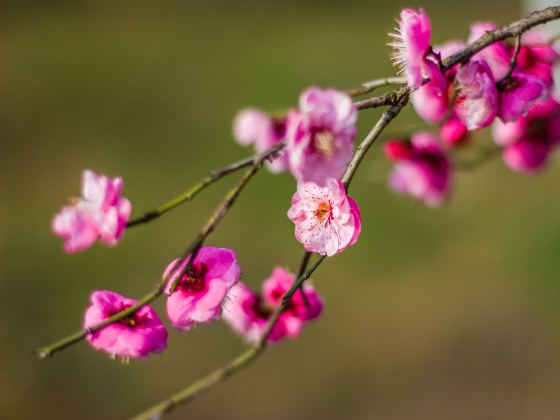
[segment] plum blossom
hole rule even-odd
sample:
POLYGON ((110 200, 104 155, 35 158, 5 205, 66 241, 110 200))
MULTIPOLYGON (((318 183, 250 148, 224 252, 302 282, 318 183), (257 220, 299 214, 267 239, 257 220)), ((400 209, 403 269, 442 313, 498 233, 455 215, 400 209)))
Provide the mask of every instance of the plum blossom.
POLYGON ((209 323, 220 318, 222 311, 222 303, 228 291, 239 280, 240 270, 234 251, 226 248, 202 247, 196 256, 189 270, 182 277, 174 291, 170 290, 181 272, 187 266, 190 256, 185 259, 179 264, 179 259, 169 264, 163 275, 165 279, 173 272, 166 285, 165 292, 169 295, 167 301, 167 314, 173 326, 177 329, 184 331, 191 329, 196 323, 209 323))
MULTIPOLYGON (((92 334, 88 334, 86 338, 93 347, 115 356, 122 357, 125 361, 129 358, 147 358, 150 353, 161 353, 167 346, 168 332, 155 311, 149 305, 145 305, 133 314, 117 322, 111 324, 92 334)), ((130 299, 108 290, 94 291, 91 297, 91 306, 85 311, 84 328, 91 328, 114 315, 137 304, 138 300, 130 299)))
POLYGON ((506 123, 496 120, 493 126, 493 135, 496 143, 503 147, 502 157, 507 165, 514 171, 528 173, 535 172, 543 167, 546 163, 550 154, 557 148, 560 142, 560 104, 550 99, 536 105, 524 116, 513 122, 506 123))
MULTIPOLYGON (((271 276, 262 284, 262 294, 257 294, 243 283, 239 283, 231 288, 224 303, 223 319, 239 334, 245 337, 248 342, 256 343, 260 340, 273 313, 281 304, 283 296, 291 287, 295 280, 294 275, 279 267, 275 267, 271 276)), ((280 316, 267 339, 270 344, 280 341, 283 337, 298 338, 306 322, 316 319, 322 313, 323 303, 319 295, 311 285, 305 283, 303 290, 304 298, 299 290, 293 295, 287 308, 280 316)))
POLYGON ((514 121, 519 117, 526 114, 530 108, 540 101, 544 100, 548 95, 548 89, 542 79, 535 75, 519 72, 514 72, 511 76, 500 88, 500 102, 498 116, 502 121, 507 122, 514 121))
POLYGON ((52 225, 53 232, 64 239, 64 248, 67 253, 74 253, 86 249, 98 240, 106 245, 115 245, 122 236, 131 213, 131 204, 129 200, 121 197, 123 182, 120 177, 113 179, 101 174, 96 173, 90 170, 85 170, 82 175, 82 184, 81 189, 82 197, 73 199, 71 204, 63 207, 53 220, 52 225))
POLYGON ((470 132, 488 126, 492 122, 496 115, 498 110, 498 93, 495 85, 495 81, 486 62, 476 60, 472 60, 458 70, 456 77, 456 86, 457 90, 454 110, 456 114, 470 132))
POLYGON ((287 147, 290 169, 297 181, 312 182, 323 185, 329 177, 338 178, 343 175, 347 164, 352 157, 356 126, 357 111, 350 97, 345 93, 332 89, 320 89, 312 86, 301 93, 299 100, 299 109, 289 111, 286 122, 287 138, 287 147))
MULTIPOLYGON (((478 60, 485 61, 489 67, 495 80, 501 80, 508 72, 512 54, 506 43, 503 41, 499 41, 491 44, 473 56, 473 60, 478 60)), ((473 42, 483 35, 488 31, 492 31, 498 28, 494 23, 488 22, 477 22, 471 25, 471 30, 468 39, 469 43, 473 42)))
POLYGON ((451 190, 451 164, 439 145, 437 137, 430 133, 415 133, 408 142, 390 141, 385 145, 385 152, 388 157, 395 162, 395 167, 389 178, 389 187, 397 193, 408 194, 422 201, 429 206, 437 206, 444 202, 451 190))
POLYGON ((446 146, 450 147, 454 147, 458 145, 463 144, 467 142, 469 137, 467 129, 460 119, 455 116, 453 116, 444 122, 440 128, 439 134, 442 141, 446 146))
POLYGON ((553 67, 560 57, 558 53, 547 40, 543 34, 535 30, 531 30, 523 34, 522 39, 522 43, 517 60, 516 68, 520 71, 538 76, 549 88, 553 85, 553 67))
POLYGON ((403 9, 397 22, 396 32, 388 35, 393 39, 388 45, 393 48, 392 58, 394 65, 398 68, 400 73, 406 77, 408 86, 412 88, 416 88, 420 87, 426 74, 425 57, 430 51, 431 28, 429 18, 421 8, 417 11, 410 9, 403 9))
POLYGON ((357 203, 351 198, 346 195, 345 188, 340 181, 330 178, 324 188, 312 182, 298 184, 297 190, 292 199, 291 206, 288 212, 288 217, 294 222, 296 239, 303 244, 306 250, 329 256, 339 253, 356 242, 359 236, 361 228, 361 220, 360 213, 357 203))
POLYGON ((448 92, 449 88, 449 84, 447 79, 441 72, 436 64, 429 60, 426 60, 426 74, 430 80, 411 94, 411 101, 416 112, 423 120, 429 123, 436 124, 440 123, 448 114, 449 104, 448 92))
MULTIPOLYGON (((263 111, 253 108, 248 108, 239 111, 234 120, 233 131, 235 140, 240 144, 245 146, 253 144, 257 153, 262 153, 284 139, 286 134, 286 123, 284 118, 274 118, 263 111)), ((288 166, 288 158, 285 152, 268 164, 270 171, 274 173, 278 173, 287 170, 288 166)))

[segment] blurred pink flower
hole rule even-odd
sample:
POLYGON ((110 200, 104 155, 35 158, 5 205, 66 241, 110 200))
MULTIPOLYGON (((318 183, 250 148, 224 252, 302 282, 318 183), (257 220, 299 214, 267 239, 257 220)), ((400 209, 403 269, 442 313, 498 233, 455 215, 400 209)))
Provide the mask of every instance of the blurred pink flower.
POLYGON ((430 50, 430 45, 431 31, 429 18, 421 8, 417 11, 410 9, 403 9, 400 14, 400 18, 397 22, 396 32, 388 35, 393 39, 388 45, 393 48, 392 59, 394 64, 406 78, 409 87, 413 88, 417 88, 421 86, 423 80, 426 76, 425 59, 430 50))
POLYGON ((433 124, 438 124, 446 117, 449 107, 449 101, 448 92, 449 84, 447 79, 440 71, 437 65, 430 60, 426 60, 426 75, 430 78, 429 82, 423 85, 413 92, 411 96, 411 101, 416 112, 424 121, 433 124))
MULTIPOLYGON (((161 353, 167 346, 168 333, 155 311, 149 305, 145 305, 132 315, 118 322, 113 323, 94 333, 85 337, 94 348, 125 359, 131 358, 147 358, 150 353, 161 353)), ((137 300, 127 298, 108 290, 94 292, 91 296, 92 305, 86 310, 84 324, 86 329, 97 325, 106 319, 138 303, 137 300)))
POLYGON ((454 147, 458 145, 466 143, 469 137, 467 129, 460 119, 455 116, 451 116, 440 128, 440 132, 439 133, 442 140, 443 144, 449 147, 454 147))
POLYGON ((299 100, 299 110, 291 110, 288 114, 286 123, 287 137, 287 150, 289 158, 290 169, 295 178, 299 181, 307 182, 311 181, 323 185, 329 177, 338 178, 342 176, 348 163, 352 157, 356 126, 357 111, 350 97, 345 93, 332 89, 319 89, 312 86, 301 93, 299 100))
POLYGON ((560 105, 552 100, 547 100, 536 105, 524 116, 512 122, 506 123, 496 120, 493 126, 493 135, 497 144, 504 147, 502 155, 505 162, 513 171, 529 173, 534 172, 544 167, 550 154, 557 148, 560 141, 560 105))
MULTIPOLYGON (((473 56, 473 60, 481 60, 487 63, 495 80, 499 80, 505 76, 508 72, 512 53, 504 41, 498 41, 488 46, 473 56)), ((477 22, 471 25, 471 31, 468 40, 469 43, 473 42, 486 33, 487 31, 491 31, 497 29, 497 27, 494 23, 488 22, 477 22)))
POLYGON ((450 162, 438 143, 437 137, 430 133, 418 133, 412 136, 410 142, 389 141, 385 147, 385 152, 388 157, 395 162, 395 167, 389 178, 389 187, 397 193, 408 194, 422 201, 429 206, 436 206, 441 204, 449 195, 451 188, 451 177, 450 162))
POLYGON ((90 170, 85 170, 82 175, 82 197, 74 199, 71 205, 64 206, 54 218, 52 224, 52 228, 55 234, 65 239, 64 248, 66 252, 71 253, 77 252, 90 247, 97 239, 107 245, 115 245, 122 235, 131 212, 131 204, 129 200, 121 197, 121 193, 123 185, 122 179, 118 177, 113 180, 104 175, 99 175, 90 170))
POLYGON ((237 262, 235 253, 231 250, 226 248, 202 247, 199 251, 190 269, 182 277, 174 291, 171 293, 171 286, 188 263, 190 256, 183 260, 180 264, 175 260, 169 264, 163 275, 165 279, 174 271, 166 286, 165 292, 169 295, 167 301, 167 310, 168 316, 174 328, 185 331, 190 329, 197 323, 209 323, 220 318, 222 311, 221 305, 228 290, 239 280, 240 268, 237 262))
MULTIPOLYGON (((240 111, 234 119, 233 130, 235 140, 242 145, 248 145, 253 144, 257 153, 262 153, 284 139, 286 133, 285 119, 277 119, 273 118, 268 114, 260 110, 252 108, 248 108, 240 111)), ((288 166, 288 158, 285 152, 271 162, 268 162, 268 166, 271 172, 278 173, 287 170, 288 166)))
MULTIPOLYGON (((223 318, 237 333, 244 336, 247 341, 257 343, 261 338, 274 310, 281 305, 282 298, 292 285, 295 280, 293 275, 278 266, 269 278, 262 284, 262 295, 258 295, 241 282, 231 288, 225 301, 224 306, 223 318)), ((268 338, 269 343, 277 342, 285 337, 295 338, 299 336, 305 323, 318 317, 322 313, 323 303, 319 295, 311 285, 305 284, 304 288, 305 300, 298 290, 293 296, 288 306, 277 321, 268 338)))
POLYGON ((298 184, 297 190, 292 199, 291 207, 288 212, 288 217, 294 222, 296 239, 303 244, 306 250, 329 256, 339 253, 356 242, 359 236, 361 228, 361 220, 359 208, 354 200, 346 195, 344 185, 331 177, 324 188, 312 182, 298 184))
POLYGON ((470 132, 488 126, 492 122, 496 115, 498 110, 498 93, 496 88, 494 79, 487 64, 483 61, 472 60, 458 70, 456 77, 457 91, 454 110, 456 114, 467 128, 470 132))
POLYGON ((517 69, 523 72, 532 74, 538 77, 550 88, 553 84, 553 70, 554 64, 560 57, 558 53, 547 40, 543 34, 535 30, 523 33, 522 40, 522 44, 517 61, 517 69))
POLYGON ((546 99, 548 95, 548 89, 544 82, 537 76, 530 74, 519 72, 513 72, 510 79, 502 86, 500 86, 500 102, 498 114, 499 118, 504 122, 511 122, 524 115, 539 101, 546 99))

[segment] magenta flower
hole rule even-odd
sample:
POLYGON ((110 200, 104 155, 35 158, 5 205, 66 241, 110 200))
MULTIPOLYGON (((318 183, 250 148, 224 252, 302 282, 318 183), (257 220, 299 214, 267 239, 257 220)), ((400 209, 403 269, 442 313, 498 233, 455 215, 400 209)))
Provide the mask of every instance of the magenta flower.
POLYGON ((493 126, 493 135, 497 144, 504 147, 502 156, 506 164, 514 171, 529 173, 535 172, 543 167, 546 163, 550 154, 557 148, 560 141, 560 105, 551 99, 536 105, 524 116, 513 122, 506 123, 496 120, 493 126))
POLYGON ((190 258, 188 256, 180 265, 177 259, 169 264, 163 275, 165 279, 173 270, 173 274, 168 281, 165 292, 169 295, 167 301, 167 314, 174 328, 184 331, 190 330, 196 323, 209 323, 219 318, 222 313, 221 305, 229 289, 239 280, 240 268, 237 262, 235 253, 231 250, 226 248, 202 247, 199 251, 190 269, 181 279, 172 293, 170 288, 177 278, 181 270, 185 268, 190 258))
MULTIPOLYGON (((488 46, 475 55, 473 59, 485 61, 489 67, 495 80, 500 80, 507 74, 509 67, 512 53, 504 41, 498 41, 488 46)), ((493 23, 487 22, 478 22, 471 25, 471 31, 468 40, 469 43, 473 42, 483 35, 488 31, 497 30, 497 26, 493 23)))
MULTIPOLYGON (((126 360, 130 358, 147 358, 150 353, 161 353, 167 346, 168 333, 157 314, 149 305, 145 305, 132 315, 118 322, 113 323, 94 333, 86 336, 90 344, 97 349, 126 360)), ((127 298, 111 291, 105 290, 103 291, 95 291, 91 296, 92 305, 85 311, 84 329, 94 327, 106 319, 124 310, 137 304, 137 300, 127 298)))
POLYGON ((416 112, 424 121, 433 124, 438 124, 446 117, 449 107, 449 99, 448 94, 449 84, 447 79, 440 71, 437 65, 430 60, 426 60, 426 75, 430 78, 429 82, 423 85, 411 94, 411 101, 416 112))
POLYGON ((467 128, 470 132, 487 126, 492 122, 496 115, 498 110, 498 95, 494 79, 487 64, 483 61, 472 60, 468 63, 459 69, 456 76, 457 91, 454 110, 456 114, 467 128))
POLYGON ((54 218, 52 224, 52 228, 55 234, 65 239, 64 246, 65 251, 69 253, 77 252, 89 247, 97 240, 106 245, 115 245, 122 235, 131 212, 131 204, 129 200, 120 196, 123 186, 122 178, 118 177, 113 180, 104 175, 99 175, 90 170, 85 170, 82 175, 82 197, 74 199, 71 205, 64 206, 54 218))
MULTIPOLYGON (((224 304, 223 318, 237 333, 245 337, 248 342, 257 343, 261 338, 273 313, 281 304, 282 298, 292 285, 295 280, 293 275, 277 266, 269 278, 262 285, 262 295, 258 295, 243 283, 239 283, 230 289, 224 304)), ((273 343, 280 341, 283 337, 295 338, 299 336, 305 323, 318 317, 322 313, 323 303, 319 295, 311 285, 305 284, 304 289, 305 300, 301 294, 301 290, 295 293, 286 309, 275 324, 267 341, 273 343)))
POLYGON ((455 116, 451 116, 440 128, 440 137, 444 145, 448 147, 453 147, 464 144, 468 141, 469 138, 467 129, 460 119, 455 116))
POLYGON ((346 195, 344 184, 330 177, 325 187, 321 187, 311 182, 299 184, 297 190, 292 199, 291 206, 288 212, 288 217, 294 222, 296 239, 303 244, 306 250, 329 256, 339 253, 356 242, 361 230, 361 220, 360 213, 357 203, 351 198, 346 195))
POLYGON ((398 68, 400 73, 405 75, 408 85, 412 88, 417 88, 421 86, 423 79, 427 76, 426 72, 425 61, 426 56, 430 51, 431 28, 429 18, 421 8, 417 11, 410 9, 403 9, 400 14, 398 25, 395 29, 396 33, 388 34, 393 39, 388 45, 393 48, 392 58, 394 65, 398 68))
MULTIPOLYGON (((285 119, 276 119, 264 112, 258 109, 248 108, 241 111, 235 116, 233 130, 235 139, 239 144, 244 145, 253 144, 257 153, 261 153, 267 150, 285 138, 286 130, 285 119)), ((288 161, 287 154, 284 153, 270 162, 269 161, 268 166, 271 172, 278 173, 287 170, 288 166, 288 161)))
POLYGON ((537 76, 520 72, 514 72, 504 86, 500 86, 500 102, 498 114, 499 118, 505 122, 511 122, 524 115, 539 101, 546 99, 548 95, 548 89, 544 82, 537 76))
POLYGON ((338 178, 342 176, 348 163, 352 157, 356 126, 357 111, 349 96, 342 92, 332 89, 323 90, 313 87, 304 91, 299 97, 299 110, 289 111, 286 123, 287 127, 287 146, 291 172, 298 181, 314 182, 323 186, 329 177, 338 178))
POLYGON ((395 162, 395 167, 389 178, 389 185, 392 190, 398 193, 410 195, 422 201, 429 206, 436 206, 445 201, 451 191, 451 166, 449 160, 438 143, 437 137, 430 133, 418 133, 412 136, 410 142, 389 141, 385 146, 385 152, 388 157, 395 162))
POLYGON ((540 32, 533 30, 523 34, 522 43, 517 62, 517 69, 526 73, 532 74, 538 77, 550 88, 553 84, 553 68, 554 64, 560 57, 558 53, 540 32))

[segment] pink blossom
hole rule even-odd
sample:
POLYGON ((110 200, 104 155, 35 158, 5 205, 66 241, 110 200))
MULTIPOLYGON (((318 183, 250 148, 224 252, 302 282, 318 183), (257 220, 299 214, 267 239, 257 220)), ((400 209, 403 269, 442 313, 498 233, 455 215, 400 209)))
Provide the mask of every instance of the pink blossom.
MULTIPOLYGON (((113 323, 92 334, 88 334, 86 338, 94 348, 125 359, 131 358, 147 358, 150 353, 161 353, 167 346, 168 333, 157 314, 149 305, 145 305, 133 314, 118 322, 113 323)), ((114 315, 137 304, 137 300, 127 298, 111 291, 106 290, 102 291, 95 291, 91 296, 92 305, 85 312, 84 328, 91 328, 114 315)))
POLYGON ((118 177, 113 180, 104 175, 99 175, 90 170, 85 170, 82 175, 82 197, 73 199, 71 204, 63 207, 53 220, 52 227, 55 234, 65 239, 64 248, 66 252, 71 253, 77 252, 90 247, 97 239, 107 245, 115 245, 122 235, 131 212, 131 204, 129 200, 120 196, 123 186, 122 178, 118 177))
POLYGON ((526 114, 530 108, 540 101, 544 100, 548 95, 548 89, 544 82, 537 76, 530 74, 519 72, 514 72, 509 80, 504 83, 500 88, 501 92, 500 97, 500 103, 498 115, 502 121, 507 122, 514 121, 519 117, 526 114))
POLYGON ((299 110, 293 110, 288 113, 287 122, 287 147, 289 158, 290 170, 298 181, 311 182, 323 185, 329 177, 339 178, 344 172, 347 164, 352 157, 356 126, 357 111, 350 97, 344 93, 333 89, 322 90, 314 87, 304 90, 299 99, 299 110))
POLYGON ((470 132, 488 126, 496 116, 498 108, 498 95, 494 79, 487 64, 483 61, 472 60, 458 70, 456 77, 457 91, 454 111, 470 132))
MULTIPOLYGON (((503 41, 498 41, 486 47, 474 56, 474 60, 481 60, 486 62, 491 70, 493 76, 495 80, 499 80, 505 76, 508 72, 512 54, 506 43, 503 41)), ((478 22, 471 25, 471 31, 468 40, 469 43, 473 42, 482 36, 488 31, 497 30, 497 26, 493 23, 487 22, 478 22)))
MULTIPOLYGON (((223 318, 236 332, 244 336, 249 342, 256 343, 262 336, 273 313, 281 304, 282 298, 295 282, 294 275, 277 266, 271 276, 262 284, 262 295, 257 294, 241 282, 231 288, 225 301, 223 318)), ((299 290, 294 294, 288 306, 279 318, 268 337, 268 342, 274 343, 285 337, 295 338, 299 336, 305 323, 318 317, 322 313, 323 303, 319 295, 311 285, 305 284, 303 290, 304 298, 299 290)))
POLYGON ((522 44, 517 61, 517 69, 526 73, 532 74, 538 77, 550 88, 553 84, 553 68, 554 64, 560 57, 558 53, 540 32, 533 30, 523 34, 522 40, 522 44))
POLYGON ((240 268, 237 262, 235 253, 231 250, 226 248, 202 247, 199 251, 190 269, 182 277, 174 291, 170 289, 180 273, 186 266, 191 257, 187 257, 180 265, 176 259, 168 266, 163 275, 166 279, 173 270, 173 275, 168 281, 165 292, 169 295, 167 302, 167 310, 168 316, 174 327, 180 330, 186 331, 190 329, 197 323, 209 323, 220 318, 222 311, 221 305, 227 292, 239 279, 240 268))
POLYGON ((429 18, 421 8, 417 11, 410 9, 403 9, 400 14, 398 25, 395 29, 396 33, 389 34, 392 40, 388 45, 393 48, 392 60, 401 73, 405 75, 407 80, 408 85, 412 88, 417 88, 421 86, 423 80, 426 76, 425 59, 430 50, 431 28, 429 18))
MULTIPOLYGON (((248 108, 240 111, 235 117, 233 130, 235 138, 239 144, 244 145, 253 144, 257 153, 261 153, 269 149, 285 138, 286 126, 285 119, 277 119, 260 110, 252 108, 248 108)), ((267 164, 271 172, 278 173, 284 171, 288 168, 288 158, 286 152, 267 164)))
POLYGON ((418 133, 412 136, 410 142, 389 141, 385 147, 385 152, 390 159, 396 162, 395 167, 389 178, 389 184, 391 189, 398 193, 408 194, 422 201, 429 206, 436 206, 442 203, 449 195, 451 188, 451 175, 450 162, 439 145, 437 137, 430 133, 418 133))
POLYGON ((361 220, 359 208, 354 200, 346 195, 344 185, 331 177, 323 188, 312 182, 298 184, 297 190, 292 199, 291 207, 288 212, 288 217, 294 222, 296 239, 303 244, 306 250, 329 256, 339 253, 356 242, 359 236, 361 228, 361 220))
POLYGON ((514 171, 529 173, 534 172, 544 167, 550 154, 557 148, 560 141, 560 105, 552 100, 547 100, 536 105, 524 116, 512 122, 506 123, 496 120, 493 126, 493 135, 497 144, 504 147, 502 156, 506 164, 514 171))
POLYGON ((440 123, 444 119, 448 112, 449 106, 448 90, 449 86, 447 79, 440 71, 437 65, 430 60, 426 60, 426 75, 430 78, 429 82, 423 85, 413 92, 411 96, 412 103, 417 114, 426 122, 434 124, 440 123))
POLYGON ((454 147, 458 145, 466 143, 468 139, 468 131, 464 124, 462 123, 460 119, 455 116, 452 116, 441 126, 439 134, 444 144, 449 147, 454 147))

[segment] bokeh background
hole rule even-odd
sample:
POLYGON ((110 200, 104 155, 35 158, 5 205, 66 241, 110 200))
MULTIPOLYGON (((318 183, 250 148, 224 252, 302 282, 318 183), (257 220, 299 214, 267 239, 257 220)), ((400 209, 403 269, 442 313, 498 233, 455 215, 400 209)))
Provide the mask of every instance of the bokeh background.
MULTIPOLYGON (((91 290, 108 288, 135 298, 151 289, 170 260, 181 252, 235 178, 231 177, 203 193, 193 202, 148 225, 127 232, 121 243, 113 249, 100 246, 70 257, 61 251, 61 241, 50 233, 50 219, 70 195, 77 195, 83 167, 125 178, 125 195, 132 200, 136 215, 176 195, 208 171, 250 154, 231 140, 231 121, 237 109, 250 105, 273 111, 292 107, 302 89, 312 84, 350 88, 366 80, 392 75, 385 41, 402 6, 424 6, 432 19, 435 43, 466 36, 470 21, 484 18, 506 24, 522 15, 522 5, 507 0, 455 2, 445 1, 295 1, 240 2, 222 1, 48 1, 3 3, 0 22, 0 419, 115 419, 129 417, 229 360, 244 348, 242 341, 220 322, 186 333, 170 332, 169 348, 163 355, 124 366, 81 343, 46 361, 36 361, 30 350, 78 329, 91 290)), ((472 172, 456 174, 454 199, 441 209, 430 209, 388 191, 384 182, 389 169, 378 144, 369 154, 351 187, 363 213, 363 232, 357 245, 326 262, 313 277, 327 304, 322 318, 307 326, 301 338, 269 349, 257 363, 173 414, 171 418, 238 419, 557 419, 560 412, 560 199, 558 192, 559 163, 557 159, 539 176, 529 177, 511 173, 498 158, 472 172)), ((243 269, 243 280, 256 288, 277 264, 296 270, 301 251, 286 213, 295 184, 288 174, 277 176, 264 172, 257 177, 208 243, 235 248, 243 269)), ((423 126, 409 108, 388 130, 383 139, 423 126)), ((360 113, 360 137, 376 121, 377 110, 360 113)), ((479 134, 477 144, 490 144, 488 133, 479 134)), ((154 305, 164 315, 163 300, 154 305)))

